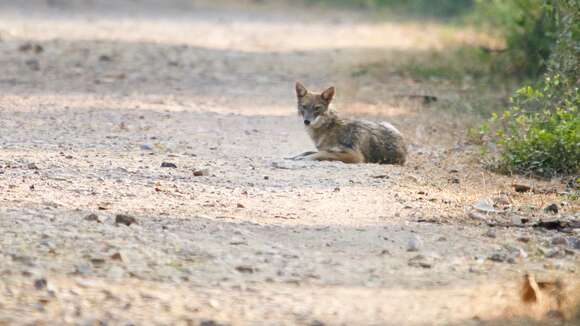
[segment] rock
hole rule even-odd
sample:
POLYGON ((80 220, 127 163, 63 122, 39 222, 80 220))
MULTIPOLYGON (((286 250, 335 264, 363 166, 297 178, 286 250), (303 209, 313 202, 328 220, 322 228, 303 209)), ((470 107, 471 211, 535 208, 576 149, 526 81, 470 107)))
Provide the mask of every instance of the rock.
POLYGON ((132 224, 136 224, 137 222, 137 221, 133 216, 122 214, 117 214, 115 218, 115 222, 118 226, 118 224, 123 224, 127 226, 129 226, 132 224))
POLYGON ((522 193, 531 191, 533 189, 530 186, 521 184, 513 184, 513 187, 516 192, 522 193))
POLYGON ((236 208, 245 208, 245 206, 243 204, 239 203, 238 202, 236 206, 238 207, 236 208))
POLYGON ((102 223, 97 214, 92 213, 92 214, 87 215, 84 219, 84 220, 93 222, 102 223))
POLYGON ((113 254, 110 257, 111 260, 121 261, 122 262, 123 260, 122 255, 118 252, 113 254))
POLYGON ((553 203, 544 208, 544 210, 545 212, 550 213, 557 214, 559 210, 558 205, 554 203, 553 203))
POLYGON ((193 173, 194 176, 209 176, 209 170, 207 169, 200 169, 198 170, 194 170, 193 173))
POLYGON ((106 261, 102 258, 93 258, 89 261, 91 261, 92 265, 96 267, 100 267, 104 265, 106 261))
POLYGON ((90 266, 86 264, 81 264, 83 265, 76 266, 75 270, 75 274, 81 275, 86 276, 84 275, 89 275, 92 271, 91 267, 90 266))
POLYGON ((496 238, 496 232, 492 229, 488 229, 488 230, 485 234, 484 232, 484 236, 491 238, 496 238))
POLYGON ((40 69, 40 65, 38 60, 36 59, 29 59, 25 61, 25 65, 30 69, 34 71, 39 71, 40 69))
POLYGON ((525 243, 528 243, 530 241, 530 237, 526 236, 520 236, 522 237, 518 237, 517 240, 518 241, 525 243))
POLYGON ((39 170, 39 167, 34 163, 29 163, 27 166, 28 169, 35 170, 39 170))
POLYGON ((488 257, 488 261, 489 260, 496 262, 504 262, 507 260, 507 256, 505 254, 501 253, 495 253, 488 257))
POLYGON ((556 237, 552 238, 551 244, 554 245, 561 245, 566 246, 568 245, 568 241, 565 237, 561 236, 554 236, 556 237))
POLYGON ((556 248, 548 249, 544 251, 544 256, 547 258, 553 258, 559 256, 561 252, 559 248, 557 246, 556 248))
POLYGON ((520 216, 514 215, 510 217, 510 219, 511 225, 516 226, 518 226, 522 225, 522 220, 520 216))
POLYGON ((409 258, 408 265, 412 267, 430 268, 433 266, 433 262, 426 257, 422 255, 418 255, 414 257, 410 259, 409 258))
POLYGON ((238 266, 234 269, 237 269, 235 270, 241 273, 250 274, 254 273, 258 270, 256 268, 249 266, 241 265, 243 266, 238 266))
POLYGON ((224 324, 222 324, 213 320, 204 319, 206 320, 202 320, 199 324, 201 326, 224 326, 224 324))
POLYGON ((487 222, 487 220, 486 216, 474 210, 473 210, 469 212, 468 215, 471 219, 477 220, 483 222, 487 222))
POLYGON ((108 55, 100 55, 99 57, 99 61, 104 62, 111 62, 112 60, 112 58, 108 55))
POLYGON ((580 238, 576 237, 578 238, 573 238, 574 240, 572 242, 572 248, 577 249, 575 250, 580 250, 580 238))
POLYGON ((493 208, 493 203, 488 199, 483 199, 481 200, 480 200, 473 205, 474 209, 475 209, 478 211, 486 213, 493 213, 496 211, 494 207, 493 208))
POLYGON ((18 49, 19 51, 24 52, 32 51, 33 52, 36 54, 39 54, 43 52, 45 50, 44 49, 41 45, 37 44, 27 43, 23 43, 25 44, 20 45, 18 49))
POLYGON ((164 168, 177 168, 177 165, 173 163, 169 162, 162 162, 161 167, 164 168))
POLYGON ((421 238, 417 235, 413 235, 409 240, 407 244, 407 251, 411 252, 415 252, 421 250, 422 246, 423 248, 423 243, 421 238))
POLYGON ((152 151, 153 149, 153 147, 151 145, 147 144, 141 144, 140 147, 141 151, 142 150, 152 151))
POLYGON ((45 289, 47 286, 47 280, 43 278, 39 278, 41 279, 37 279, 34 281, 34 285, 35 289, 40 290, 45 289))
POLYGON ((449 182, 453 184, 458 184, 460 183, 460 179, 457 177, 453 177, 449 179, 449 182))

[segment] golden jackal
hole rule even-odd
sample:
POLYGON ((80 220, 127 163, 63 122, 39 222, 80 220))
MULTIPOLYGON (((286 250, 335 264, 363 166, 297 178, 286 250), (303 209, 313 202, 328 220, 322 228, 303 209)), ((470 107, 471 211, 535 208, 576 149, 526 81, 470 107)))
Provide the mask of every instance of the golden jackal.
POLYGON ((296 82, 296 92, 298 100, 298 111, 303 120, 308 133, 319 152, 307 152, 292 158, 299 159, 326 161, 340 161, 348 163, 404 164, 407 153, 405 142, 400 132, 391 124, 384 122, 379 123, 369 121, 340 118, 330 107, 335 91, 334 87, 330 87, 320 94, 310 93, 301 82, 296 82))

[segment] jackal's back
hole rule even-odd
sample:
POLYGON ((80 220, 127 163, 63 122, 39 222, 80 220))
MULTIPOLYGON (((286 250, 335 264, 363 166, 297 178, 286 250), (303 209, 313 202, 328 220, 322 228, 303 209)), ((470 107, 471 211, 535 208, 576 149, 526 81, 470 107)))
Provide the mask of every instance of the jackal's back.
POLYGON ((402 135, 397 129, 388 123, 384 122, 380 123, 362 120, 350 120, 344 126, 338 140, 341 145, 359 151, 363 156, 366 163, 393 164, 404 164, 406 159, 407 153, 406 145, 402 135))

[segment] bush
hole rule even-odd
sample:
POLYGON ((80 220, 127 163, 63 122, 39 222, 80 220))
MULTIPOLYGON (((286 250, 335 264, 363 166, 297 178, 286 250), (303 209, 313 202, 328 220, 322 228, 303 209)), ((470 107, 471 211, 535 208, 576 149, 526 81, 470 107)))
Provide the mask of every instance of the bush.
POLYGON ((512 99, 512 107, 500 116, 494 115, 491 122, 495 132, 494 140, 500 147, 501 153, 497 165, 504 172, 513 172, 528 175, 548 177, 560 174, 575 174, 580 172, 580 113, 578 108, 580 103, 580 90, 562 79, 560 75, 545 78, 542 89, 535 88, 530 86, 521 88, 512 99))
MULTIPOLYGON (((408 0, 404 1, 396 0, 326 0, 327 3, 339 3, 344 5, 348 5, 369 8, 387 8, 393 11, 402 12, 408 15, 413 15, 439 17, 451 17, 459 15, 468 11, 473 8, 475 1, 471 0, 408 0)), ((320 2, 325 0, 309 0, 315 2, 320 2)))

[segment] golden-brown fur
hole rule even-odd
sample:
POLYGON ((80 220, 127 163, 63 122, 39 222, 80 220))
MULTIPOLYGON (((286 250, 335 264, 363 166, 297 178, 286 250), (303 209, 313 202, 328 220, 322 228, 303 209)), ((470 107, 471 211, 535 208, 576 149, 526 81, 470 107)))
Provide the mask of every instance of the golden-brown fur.
POLYGON ((341 161, 347 163, 369 163, 392 164, 404 164, 407 154, 406 145, 402 135, 396 128, 385 122, 376 122, 341 118, 329 107, 335 92, 334 87, 330 87, 320 94, 310 93, 302 84, 297 81, 296 90, 298 102, 298 113, 304 120, 306 129, 319 152, 309 152, 299 155, 294 159, 303 159, 325 161, 341 161))

